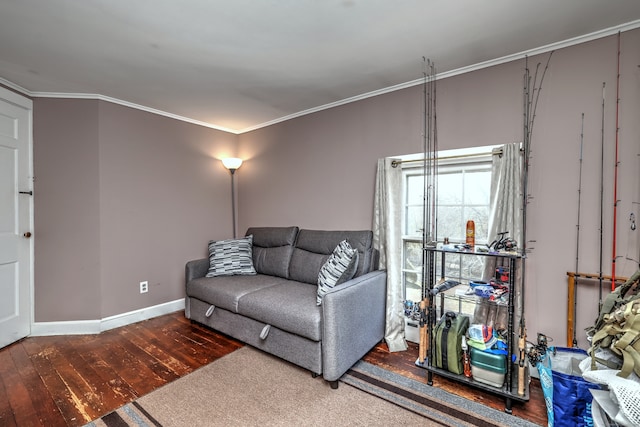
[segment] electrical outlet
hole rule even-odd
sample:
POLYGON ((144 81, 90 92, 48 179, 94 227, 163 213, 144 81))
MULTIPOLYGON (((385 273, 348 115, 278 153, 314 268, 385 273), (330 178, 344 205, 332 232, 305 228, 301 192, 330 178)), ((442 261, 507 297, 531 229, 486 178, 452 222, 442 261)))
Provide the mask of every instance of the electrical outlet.
POLYGON ((144 293, 148 292, 148 281, 144 281, 140 282, 140 293, 144 293))

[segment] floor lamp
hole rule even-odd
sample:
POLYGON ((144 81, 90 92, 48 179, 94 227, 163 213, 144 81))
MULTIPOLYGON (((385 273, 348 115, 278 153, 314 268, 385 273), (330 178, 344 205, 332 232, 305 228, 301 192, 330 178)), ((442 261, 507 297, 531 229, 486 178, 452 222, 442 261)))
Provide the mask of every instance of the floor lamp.
POLYGON ((223 158, 222 162, 225 168, 229 169, 231 176, 231 189, 232 211, 233 235, 234 240, 237 236, 236 227, 236 206, 235 199, 234 176, 235 172, 242 164, 243 160, 239 158, 223 158))

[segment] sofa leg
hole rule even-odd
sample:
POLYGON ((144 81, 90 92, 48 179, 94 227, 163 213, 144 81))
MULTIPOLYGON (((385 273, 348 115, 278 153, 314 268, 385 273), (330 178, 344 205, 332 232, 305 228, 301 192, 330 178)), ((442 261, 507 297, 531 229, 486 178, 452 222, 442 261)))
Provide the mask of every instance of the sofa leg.
POLYGON ((314 372, 310 373, 312 374, 312 378, 316 378, 320 375, 314 372))
POLYGON ((331 381, 329 382, 331 389, 338 389, 339 381, 337 380, 333 381, 331 381))

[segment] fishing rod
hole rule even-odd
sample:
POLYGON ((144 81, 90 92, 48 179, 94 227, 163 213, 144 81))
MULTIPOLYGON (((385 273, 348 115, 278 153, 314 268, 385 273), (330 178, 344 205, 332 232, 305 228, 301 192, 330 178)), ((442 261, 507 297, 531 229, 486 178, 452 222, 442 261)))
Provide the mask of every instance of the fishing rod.
POLYGON ((528 66, 528 56, 525 60, 524 87, 524 102, 523 109, 524 119, 523 140, 524 156, 523 161, 522 184, 522 221, 523 229, 521 234, 523 242, 522 247, 523 258, 521 264, 522 274, 521 281, 521 288, 519 306, 519 316, 520 314, 518 337, 518 384, 517 393, 521 396, 525 396, 526 350, 526 328, 524 312, 524 291, 526 247, 526 218, 528 174, 528 166, 530 151, 530 118, 531 96, 530 90, 531 80, 530 72, 528 66))
MULTIPOLYGON (((634 232, 637 230, 637 213, 640 209, 640 186, 638 186, 638 180, 636 180, 636 187, 635 191, 636 195, 638 201, 632 201, 632 210, 629 216, 629 226, 631 231, 634 232)), ((637 264, 637 268, 640 268, 640 239, 637 235, 635 241, 636 242, 637 258, 633 258, 629 256, 631 241, 630 237, 627 241, 627 254, 624 259, 631 261, 635 264, 637 264)), ((635 155, 639 162, 638 161, 638 165, 640 171, 640 152, 635 155)))
POLYGON ((431 229, 432 225, 431 210, 431 204, 432 202, 430 189, 431 187, 432 169, 432 159, 430 159, 431 149, 431 119, 432 115, 431 106, 431 85, 429 73, 430 71, 430 61, 428 58, 425 64, 425 103, 426 114, 425 119, 425 139, 426 143, 425 148, 425 154, 426 168, 424 172, 426 182, 424 190, 426 199, 425 208, 425 217, 426 221, 425 228, 426 242, 428 246, 432 240, 431 229))
MULTIPOLYGON (((628 227, 631 228, 631 231, 636 231, 637 226, 636 225, 636 216, 632 211, 629 217, 629 222, 632 224, 628 227)), ((631 261, 635 261, 638 265, 638 268, 640 268, 640 241, 639 243, 637 238, 636 240, 636 244, 638 245, 638 258, 631 261)), ((640 202, 633 202, 633 204, 640 205, 640 202)), ((627 259, 629 259, 628 256, 627 259)))
POLYGON ((611 281, 611 291, 615 291, 616 265, 617 258, 616 253, 617 216, 617 208, 618 200, 617 195, 618 185, 618 174, 619 158, 618 154, 619 142, 619 114, 620 92, 620 43, 621 33, 619 30, 617 40, 617 65, 616 88, 616 101, 615 148, 614 179, 614 187, 613 222, 612 254, 611 281))
POLYGON ((424 78, 425 115, 424 144, 425 159, 424 161, 425 175, 424 192, 425 198, 424 215, 425 221, 426 245, 432 245, 437 240, 436 229, 436 204, 437 160, 437 142, 435 108, 436 71, 434 62, 426 58, 424 78))
POLYGON ((434 170, 434 176, 432 193, 434 198, 432 219, 433 217, 433 238, 434 242, 437 241, 438 233, 438 220, 437 216, 438 206, 438 161, 437 157, 439 148, 438 148, 437 125, 436 100, 436 80, 437 72, 434 61, 432 64, 433 104, 433 156, 434 162, 433 166, 434 170))
POLYGON ((599 300, 598 311, 599 313, 602 306, 603 280, 603 221, 604 199, 604 136, 605 114, 605 93, 606 83, 603 81, 602 90, 602 106, 601 129, 601 163, 600 202, 600 227, 599 234, 600 232, 599 269, 599 300))
MULTIPOLYGON (((428 145, 428 126, 427 122, 428 114, 427 105, 428 107, 427 92, 427 60, 423 55, 423 128, 422 132, 423 144, 423 153, 425 153, 423 160, 423 228, 422 237, 423 259, 423 267, 426 268, 426 251, 423 250, 427 247, 428 219, 428 193, 426 190, 428 186, 428 173, 427 169, 428 163, 427 155, 428 145)), ((425 297, 424 292, 427 278, 423 273, 423 298, 425 297)))
POLYGON ((425 153, 424 160, 424 186, 423 190, 424 194, 423 214, 424 226, 424 242, 425 246, 431 244, 433 239, 431 232, 432 225, 431 210, 431 206, 432 202, 430 188, 431 188, 433 160, 430 155, 432 139, 431 141, 432 112, 430 70, 431 62, 423 56, 424 66, 424 82, 423 91, 424 113, 424 122, 423 135, 424 141, 423 152, 425 153))
MULTIPOLYGON (((630 227, 631 231, 636 231, 637 227, 636 223, 637 215, 631 212, 629 219, 630 223, 630 227)), ((637 259, 635 260, 638 265, 638 268, 640 268, 640 239, 636 238, 637 249, 638 251, 637 259)), ((636 208, 640 208, 640 198, 639 196, 638 201, 632 201, 632 206, 636 204, 636 208)), ((640 160, 640 151, 637 155, 637 159, 640 160)), ((640 196, 640 192, 637 193, 637 195, 640 196)), ((638 164, 640 165, 640 161, 638 164)))
POLYGON ((424 170, 423 181, 423 230, 422 239, 423 249, 422 300, 420 304, 420 331, 419 354, 416 364, 423 366, 425 360, 431 357, 432 350, 429 341, 428 330, 433 321, 431 308, 433 300, 431 292, 427 292, 427 286, 434 277, 427 275, 432 273, 431 266, 427 267, 428 261, 426 247, 432 245, 437 239, 436 234, 437 228, 435 223, 436 219, 435 203, 436 195, 435 189, 437 174, 437 146, 435 126, 435 82, 436 78, 435 65, 432 61, 423 57, 424 67, 423 80, 423 147, 424 155, 423 166, 424 170))
MULTIPOLYGON (((632 210, 629 216, 630 230, 634 232, 637 230, 637 213, 640 209, 640 191, 640 186, 638 186, 636 191, 634 191, 638 197, 637 201, 632 201, 632 210)), ((631 244, 631 239, 627 240, 628 247, 627 252, 626 259, 632 261, 640 268, 640 239, 636 235, 636 240, 637 258, 633 258, 629 257, 628 253, 630 252, 629 248, 631 244)), ((636 154, 638 161, 638 165, 640 168, 640 152, 636 154)), ((638 181, 636 179, 636 185, 638 185, 638 181)))
POLYGON ((420 310, 419 333, 419 354, 415 364, 422 367, 430 355, 429 352, 429 342, 427 326, 428 321, 425 302, 427 295, 427 285, 432 278, 426 276, 429 271, 427 264, 427 251, 425 250, 427 245, 428 203, 428 195, 426 191, 427 185, 427 148, 428 144, 427 139, 427 107, 428 103, 427 98, 427 66, 426 59, 423 55, 423 128, 422 132, 423 144, 423 153, 425 153, 423 160, 423 218, 422 241, 422 281, 421 300, 419 306, 420 310))
POLYGON ((531 141, 533 129, 539 97, 549 64, 554 51, 550 51, 546 64, 541 76, 540 83, 537 82, 538 71, 540 66, 540 63, 537 64, 535 73, 533 81, 533 97, 536 100, 530 99, 529 102, 533 104, 533 108, 529 107, 527 114, 530 114, 530 122, 528 126, 528 130, 529 134, 528 138, 529 142, 531 141))
MULTIPOLYGON (((633 258, 629 256, 631 244, 631 239, 628 239, 627 244, 627 253, 625 259, 639 265, 636 267, 640 268, 640 244, 636 241, 638 253, 637 258, 633 258)), ((636 218, 636 214, 632 211, 629 216, 630 230, 634 232, 637 228, 636 218)), ((640 205, 640 202, 633 201, 631 205, 640 205)))
MULTIPOLYGON (((582 179, 583 151, 584 127, 584 113, 582 113, 581 120, 580 148, 579 167, 578 199, 577 214, 577 223, 576 252, 576 258, 575 271, 577 276, 579 269, 579 248, 580 226, 581 195, 582 179)), ((577 347, 576 324, 577 326, 577 286, 574 286, 573 293, 574 291, 573 298, 574 303, 573 316, 573 348, 577 347)))
POLYGON ((522 193, 522 230, 521 234, 522 246, 521 277, 520 284, 519 311, 520 318, 518 336, 518 351, 519 355, 518 368, 518 394, 523 397, 525 393, 525 376, 527 359, 526 354, 526 324, 524 307, 525 303, 525 288, 524 283, 526 275, 527 239, 527 206, 529 202, 528 184, 529 166, 531 154, 531 143, 538 102, 553 51, 549 55, 539 81, 538 76, 541 63, 537 64, 533 80, 528 64, 528 57, 525 57, 525 66, 523 95, 523 113, 524 117, 523 140, 523 146, 522 193))

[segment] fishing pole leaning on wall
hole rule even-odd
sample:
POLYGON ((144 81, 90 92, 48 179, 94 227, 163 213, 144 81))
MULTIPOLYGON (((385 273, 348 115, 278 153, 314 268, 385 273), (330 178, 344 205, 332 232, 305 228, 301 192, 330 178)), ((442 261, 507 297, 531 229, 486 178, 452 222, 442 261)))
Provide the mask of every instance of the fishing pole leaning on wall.
POLYGON ((524 119, 523 138, 523 147, 524 153, 522 179, 522 252, 523 256, 521 266, 520 295, 518 306, 519 310, 518 351, 518 394, 522 396, 525 394, 525 372, 527 363, 526 344, 526 326, 524 304, 525 306, 525 272, 527 248, 529 243, 527 239, 527 207, 530 197, 528 191, 529 164, 531 156, 531 144, 537 107, 544 80, 553 52, 552 50, 549 55, 545 66, 538 81, 541 63, 537 63, 534 75, 532 77, 528 64, 528 58, 525 59, 523 110, 524 119))

